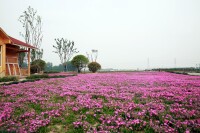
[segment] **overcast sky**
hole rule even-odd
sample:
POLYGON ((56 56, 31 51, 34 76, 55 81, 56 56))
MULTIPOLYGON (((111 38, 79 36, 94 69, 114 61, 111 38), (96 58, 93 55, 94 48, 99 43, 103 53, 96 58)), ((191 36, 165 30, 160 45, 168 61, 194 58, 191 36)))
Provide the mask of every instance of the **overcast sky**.
POLYGON ((23 31, 21 23, 18 20, 19 16, 30 6, 35 9, 42 18, 43 24, 43 34, 44 36, 42 46, 44 53, 43 59, 56 65, 60 63, 58 56, 51 51, 55 50, 51 47, 55 44, 54 38, 59 38, 63 37, 74 41, 76 46, 80 52, 78 54, 85 54, 93 49, 97 49, 99 53, 97 61, 101 64, 103 68, 134 69, 143 69, 148 67, 148 57, 149 59, 149 68, 162 67, 174 67, 176 58, 176 67, 183 67, 196 66, 196 64, 200 64, 200 0, 0 0, 0 27, 2 27, 6 33, 23 41, 23 39, 18 33, 23 31))

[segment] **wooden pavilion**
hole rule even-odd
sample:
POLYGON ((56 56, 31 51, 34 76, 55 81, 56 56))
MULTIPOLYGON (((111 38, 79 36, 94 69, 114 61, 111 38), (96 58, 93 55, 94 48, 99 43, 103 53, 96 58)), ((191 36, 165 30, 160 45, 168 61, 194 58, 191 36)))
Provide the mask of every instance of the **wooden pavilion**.
POLYGON ((0 26, 0 77, 9 76, 26 76, 30 75, 30 49, 36 49, 35 47, 31 46, 31 45, 21 41, 12 37, 7 35, 0 26), (18 60, 20 51, 21 52, 27 52, 27 61, 28 67, 26 68, 20 68, 19 66, 19 62, 18 60), (23 50, 20 49, 23 48, 23 50))

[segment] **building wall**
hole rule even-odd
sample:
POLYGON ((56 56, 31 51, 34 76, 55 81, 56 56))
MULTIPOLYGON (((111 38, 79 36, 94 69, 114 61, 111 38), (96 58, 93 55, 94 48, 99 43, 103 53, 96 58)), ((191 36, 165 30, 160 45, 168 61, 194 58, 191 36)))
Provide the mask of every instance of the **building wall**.
POLYGON ((18 58, 19 52, 18 54, 19 46, 11 45, 7 44, 6 47, 6 75, 20 75, 20 69, 18 67, 18 58), (10 67, 10 71, 9 69, 10 67))
MULTIPOLYGON (((19 52, 18 54, 19 46, 14 45, 10 45, 13 43, 9 37, 3 30, 0 26, 0 45, 1 49, 0 54, 0 77, 1 77, 9 75, 20 75, 20 71, 18 67, 18 58, 19 52)), ((24 69, 22 74, 30 75, 30 47, 28 50, 28 63, 29 61, 28 70, 24 69)))

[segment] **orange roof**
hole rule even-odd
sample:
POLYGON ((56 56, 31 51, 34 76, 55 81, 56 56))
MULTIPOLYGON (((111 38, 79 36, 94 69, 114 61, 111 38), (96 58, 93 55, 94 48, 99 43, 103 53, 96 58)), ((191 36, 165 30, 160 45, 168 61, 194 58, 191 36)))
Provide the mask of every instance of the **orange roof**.
POLYGON ((20 46, 27 47, 33 49, 37 49, 37 48, 31 45, 21 41, 10 36, 8 36, 10 39, 13 45, 14 44, 20 46))
POLYGON ((37 48, 31 45, 21 41, 17 39, 7 35, 1 27, 0 28, 0 35, 1 35, 8 39, 8 42, 5 43, 15 45, 19 46, 26 47, 33 49, 37 49, 37 48))

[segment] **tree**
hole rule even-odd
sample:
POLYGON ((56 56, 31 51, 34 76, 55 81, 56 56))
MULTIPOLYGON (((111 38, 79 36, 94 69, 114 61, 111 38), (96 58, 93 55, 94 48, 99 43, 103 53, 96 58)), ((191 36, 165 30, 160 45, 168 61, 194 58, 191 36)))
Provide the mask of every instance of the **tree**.
POLYGON ((63 64, 64 70, 65 71, 67 71, 67 62, 70 60, 74 53, 78 53, 77 49, 75 48, 74 47, 74 42, 72 41, 68 41, 67 39, 61 38, 62 39, 57 38, 56 40, 55 38, 56 43, 56 47, 54 44, 53 47, 54 47, 56 51, 52 51, 56 53, 57 53, 60 59, 62 66, 63 64))
MULTIPOLYGON (((26 55, 25 52, 20 52, 18 58, 19 62, 19 66, 21 69, 24 63, 24 59, 26 55)), ((22 47, 21 50, 24 50, 22 47)))
POLYGON ((92 49, 91 52, 93 53, 90 53, 86 52, 88 59, 90 59, 91 62, 96 62, 97 60, 98 54, 98 50, 92 49))
POLYGON ((72 62, 73 65, 78 69, 78 73, 80 73, 82 68, 86 67, 87 63, 89 62, 88 58, 83 55, 78 55, 74 57, 71 62, 72 62))
POLYGON ((32 62, 31 63, 31 73, 39 73, 45 69, 46 63, 44 60, 39 59, 37 60, 36 60, 32 62))
MULTIPOLYGON (((42 42, 43 37, 42 30, 42 20, 40 16, 38 14, 37 16, 37 11, 36 11, 32 8, 29 6, 27 9, 28 10, 23 12, 23 13, 24 14, 19 17, 19 21, 21 22, 24 29, 24 33, 20 33, 25 40, 26 43, 31 44, 38 49, 36 50, 32 49, 31 52, 31 60, 33 61, 39 59, 41 59, 43 54, 43 50, 41 49, 40 49, 42 42)), ((23 55, 22 55, 21 59, 22 60, 23 59, 23 55)))
POLYGON ((101 65, 99 63, 95 62, 92 62, 88 64, 89 71, 93 72, 94 73, 98 70, 102 69, 101 68, 101 65))
POLYGON ((51 71, 53 67, 53 63, 49 62, 47 62, 45 67, 45 71, 51 71))

